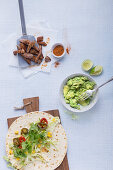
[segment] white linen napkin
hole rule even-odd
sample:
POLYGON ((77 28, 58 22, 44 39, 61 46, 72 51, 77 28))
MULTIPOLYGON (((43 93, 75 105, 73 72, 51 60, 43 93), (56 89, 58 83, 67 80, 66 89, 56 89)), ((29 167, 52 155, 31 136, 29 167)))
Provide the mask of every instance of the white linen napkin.
POLYGON ((8 46, 8 50, 7 51, 9 58, 9 65, 13 67, 19 68, 21 73, 22 73, 25 78, 27 78, 37 73, 38 72, 42 71, 43 72, 50 72, 52 63, 54 63, 57 59, 54 58, 51 54, 51 49, 52 45, 58 41, 58 31, 51 29, 48 23, 44 21, 36 22, 38 21, 32 21, 32 23, 28 24, 27 27, 27 31, 28 35, 32 35, 36 37, 35 38, 39 36, 43 36, 45 42, 49 37, 49 42, 46 47, 44 47, 42 48, 44 57, 48 55, 49 56, 51 57, 51 62, 46 63, 43 61, 38 67, 37 65, 33 66, 29 66, 24 68, 20 68, 18 64, 18 57, 13 55, 13 50, 16 49, 16 43, 18 38, 21 37, 21 32, 15 33, 9 36, 2 44, 6 47, 6 45, 8 46))

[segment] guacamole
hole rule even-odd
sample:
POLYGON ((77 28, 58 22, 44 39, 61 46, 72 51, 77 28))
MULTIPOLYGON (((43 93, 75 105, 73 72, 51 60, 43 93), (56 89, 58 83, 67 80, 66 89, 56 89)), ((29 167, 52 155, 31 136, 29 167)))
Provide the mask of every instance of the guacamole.
POLYGON ((87 77, 83 76, 79 76, 69 79, 63 89, 63 92, 65 100, 67 104, 70 104, 70 106, 79 110, 80 110, 80 105, 85 106, 89 104, 91 100, 91 98, 89 98, 83 101, 80 100, 79 97, 81 94, 87 90, 91 90, 94 89, 95 83, 95 82, 89 80, 87 77))

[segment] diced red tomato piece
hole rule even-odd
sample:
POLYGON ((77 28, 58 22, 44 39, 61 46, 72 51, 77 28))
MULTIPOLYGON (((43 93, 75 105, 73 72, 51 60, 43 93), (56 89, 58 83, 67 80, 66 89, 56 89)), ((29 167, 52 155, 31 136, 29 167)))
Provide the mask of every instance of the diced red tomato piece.
POLYGON ((22 146, 20 144, 19 148, 22 149, 22 146))
POLYGON ((46 118, 43 118, 39 121, 42 123, 44 123, 48 124, 48 122, 46 118))
POLYGON ((20 137, 19 138, 20 143, 24 142, 25 141, 26 141, 25 137, 22 136, 20 137))

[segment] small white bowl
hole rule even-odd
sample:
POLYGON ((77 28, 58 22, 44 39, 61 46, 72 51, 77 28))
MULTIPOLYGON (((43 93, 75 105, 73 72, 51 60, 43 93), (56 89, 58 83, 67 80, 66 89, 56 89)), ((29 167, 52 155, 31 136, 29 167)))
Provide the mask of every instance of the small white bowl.
POLYGON ((96 82, 92 79, 93 78, 85 74, 78 73, 74 74, 73 74, 69 76, 65 79, 63 81, 60 88, 60 99, 65 108, 67 108, 69 111, 77 113, 79 112, 83 112, 87 111, 93 107, 97 102, 98 98, 98 92, 99 94, 98 90, 95 95, 90 102, 90 104, 86 106, 81 106, 81 109, 80 110, 73 108, 68 104, 66 104, 63 93, 64 84, 65 86, 67 82, 70 78, 73 78, 77 76, 83 76, 87 77, 90 81, 94 81, 96 85, 94 86, 97 87, 97 86, 96 82))
POLYGON ((63 44, 61 43, 56 43, 52 46, 51 50, 52 54, 55 58, 59 59, 63 58, 66 52, 66 50, 63 44), (64 52, 61 56, 57 56, 53 53, 53 49, 57 46, 59 45, 63 46, 64 50, 64 52))

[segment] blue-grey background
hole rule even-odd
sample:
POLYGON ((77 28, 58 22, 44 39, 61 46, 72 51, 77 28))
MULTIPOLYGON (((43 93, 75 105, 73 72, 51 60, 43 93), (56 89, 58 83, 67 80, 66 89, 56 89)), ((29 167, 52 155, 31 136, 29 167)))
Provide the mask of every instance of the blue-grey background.
MULTIPOLYGON (((95 65, 99 64, 103 66, 104 70, 102 75, 94 78, 97 82, 99 84, 113 76, 113 4, 113 0, 24 0, 26 20, 27 23, 33 20, 40 20, 45 19, 54 28, 62 31, 65 26, 68 31, 68 38, 72 48, 70 56, 66 56, 62 61, 60 66, 56 69, 53 65, 51 74, 39 73, 28 79, 24 79, 18 70, 8 66, 8 56, 2 47, 0 47, 0 170, 6 170, 8 169, 5 162, 2 158, 5 153, 5 139, 7 131, 7 118, 25 114, 25 111, 20 111, 16 112, 13 110, 13 106, 22 104, 22 99, 27 97, 38 96, 40 97, 40 110, 59 109, 61 117, 62 123, 66 131, 68 139, 68 157, 70 170, 113 170, 113 82, 102 88, 100 92, 99 100, 95 107, 89 111, 79 115, 78 120, 71 120, 70 116, 66 114, 60 103, 58 94, 60 85, 63 79, 70 74, 80 72, 82 72, 81 67, 81 62, 85 59, 89 58, 93 61, 95 65)), ((0 2, 0 42, 7 38, 12 32, 16 32, 20 27, 20 21, 18 7, 18 0, 5 0, 0 2)))

